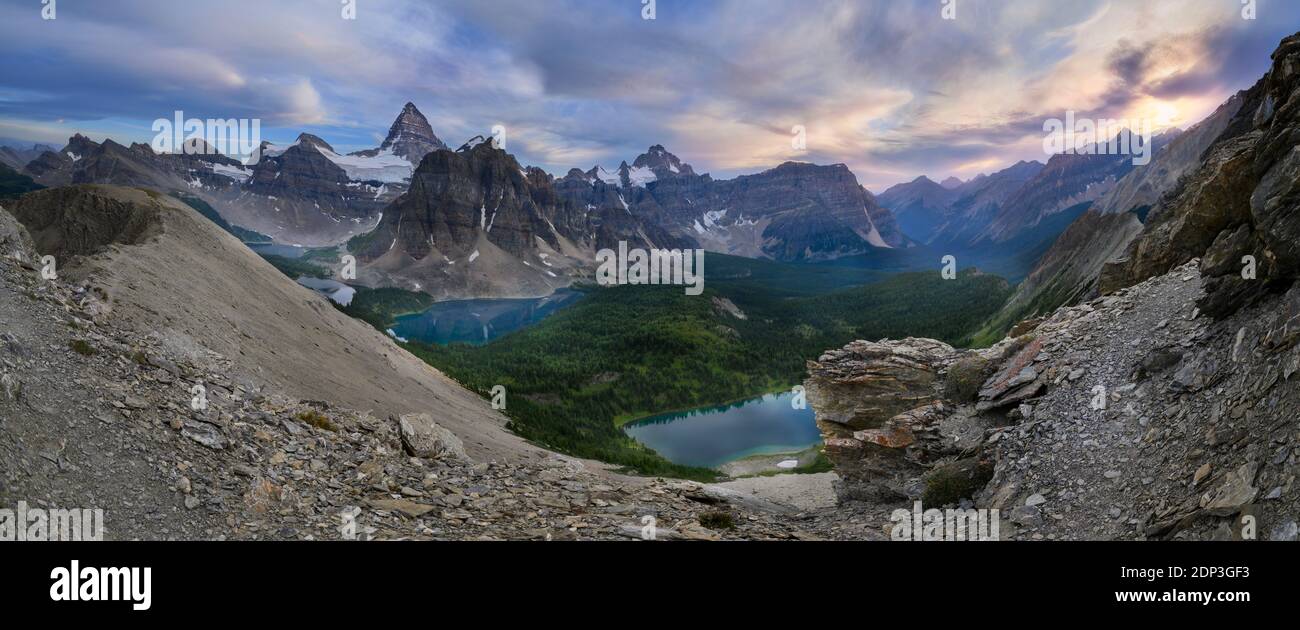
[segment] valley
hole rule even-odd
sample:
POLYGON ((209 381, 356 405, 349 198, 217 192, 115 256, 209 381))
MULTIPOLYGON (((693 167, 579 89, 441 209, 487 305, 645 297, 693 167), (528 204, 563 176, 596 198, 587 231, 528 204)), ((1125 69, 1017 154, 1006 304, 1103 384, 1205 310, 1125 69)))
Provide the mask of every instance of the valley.
MULTIPOLYGON (((1140 157, 1104 152, 1105 136, 1040 157, 1042 122, 1104 112, 1042 110, 996 112, 944 100, 963 122, 918 133, 950 77, 861 104, 858 92, 815 108, 765 95, 793 111, 742 123, 746 113, 655 94, 691 115, 618 119, 615 98, 554 98, 558 79, 540 64, 508 82, 537 104, 507 107, 520 93, 442 92, 399 75, 363 103, 331 100, 336 83, 306 85, 289 100, 307 110, 266 116, 275 136, 244 156, 219 153, 197 136, 168 151, 117 131, 119 120, 76 127, 50 124, 62 147, 27 141, 0 151, 0 499, 106 503, 120 538, 339 539, 338 519, 359 517, 382 538, 642 539, 641 520, 662 518, 665 539, 889 538, 885 517, 896 508, 990 510, 1007 540, 1242 538, 1241 517, 1257 517, 1268 537, 1296 539, 1300 335, 1300 33, 1255 60, 1249 86, 1224 79, 1189 100, 1160 101, 1159 90, 1191 90, 1184 82, 1149 86, 1143 100, 1098 99, 1099 107, 1152 106, 1162 117, 1140 157), (692 265, 679 284, 642 283, 641 263, 669 251, 692 265), (812 149, 784 135, 795 112, 844 121, 812 133, 812 149), (428 118, 409 98, 428 99, 428 118)), ((1146 58, 1116 42, 1101 75, 1135 74, 1201 49, 1178 45, 1146 58)), ((718 88, 732 105, 764 90, 766 69, 718 88)), ((1038 98, 1061 86, 1016 74, 1038 98)), ((967 94, 982 106, 1020 94, 967 94)))
POLYGON ((901 274, 866 286, 853 286, 864 278, 860 270, 757 264, 744 273, 745 260, 708 254, 704 296, 685 296, 677 286, 625 286, 590 289, 582 299, 533 325, 480 346, 409 343, 407 349, 485 397, 496 384, 505 387, 512 430, 529 439, 567 453, 615 463, 644 474, 664 474, 712 480, 718 473, 705 467, 676 464, 629 438, 619 425, 665 412, 733 403, 771 392, 787 392, 802 379, 806 362, 841 340, 917 335, 932 336, 961 343, 1006 300, 1011 288, 1002 278, 964 270, 955 280, 943 280, 937 272, 901 274), (784 284, 767 284, 772 291, 758 291, 752 282, 759 276, 784 279, 784 284))
MULTIPOLYGON (((992 345, 1025 316, 1081 295, 1055 295, 1008 312, 1007 301, 1067 228, 1112 190, 1131 191, 1114 183, 1132 170, 1113 156, 1059 156, 940 186, 924 177, 874 196, 842 165, 785 164, 757 174, 722 181, 701 174, 660 145, 616 169, 573 170, 561 179, 521 164, 490 140, 474 139, 454 151, 437 139, 418 108, 408 102, 380 149, 343 156, 320 137, 304 133, 290 146, 263 143, 255 169, 221 195, 202 186, 172 193, 297 283, 319 293, 344 314, 359 319, 484 398, 499 385, 509 401, 501 410, 513 432, 543 447, 612 464, 634 473, 714 480, 730 471, 746 474, 825 471, 812 412, 771 403, 803 380, 807 362, 854 339, 929 337, 961 347, 992 345), (599 248, 692 248, 707 264, 702 287, 599 286, 599 248), (234 222, 266 227, 265 220, 231 208, 233 194, 323 200, 322 172, 338 186, 383 189, 389 203, 315 209, 350 231, 311 232, 314 218, 263 233, 234 222), (356 280, 337 277, 344 253, 360 261, 356 280), (940 276, 945 259, 961 271, 950 281, 940 276)), ((111 169, 132 181, 167 182, 179 165, 134 146, 133 170, 111 169)), ((127 160, 115 145, 77 136, 62 154, 127 160)), ((53 182, 70 167, 75 178, 87 167, 45 156, 40 179, 53 182)), ((216 159, 212 175, 231 177, 231 166, 216 159)))

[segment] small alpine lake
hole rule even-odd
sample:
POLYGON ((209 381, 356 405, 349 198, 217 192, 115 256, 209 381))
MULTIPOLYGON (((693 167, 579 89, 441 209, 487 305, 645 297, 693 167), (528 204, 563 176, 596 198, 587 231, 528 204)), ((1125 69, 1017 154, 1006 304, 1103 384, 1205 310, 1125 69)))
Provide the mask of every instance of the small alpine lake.
POLYGON ((566 289, 560 289, 548 296, 537 298, 474 299, 437 302, 422 312, 399 316, 389 329, 391 335, 399 339, 438 345, 457 343, 481 344, 503 335, 536 323, 580 299, 582 292, 566 289))
POLYGON ((816 456, 816 449, 821 443, 821 436, 815 422, 815 415, 810 406, 795 408, 793 392, 779 394, 770 394, 730 404, 657 415, 631 422, 623 426, 626 434, 674 463, 685 465, 721 469, 730 474, 751 474, 768 470, 790 470, 808 465, 816 456), (756 466, 744 466, 741 460, 764 463, 756 466))

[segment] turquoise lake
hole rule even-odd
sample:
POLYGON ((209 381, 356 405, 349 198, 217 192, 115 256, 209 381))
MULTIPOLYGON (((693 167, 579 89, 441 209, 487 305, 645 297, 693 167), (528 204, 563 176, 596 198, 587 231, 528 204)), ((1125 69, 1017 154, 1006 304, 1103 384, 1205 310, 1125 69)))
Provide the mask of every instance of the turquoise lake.
POLYGON ((798 452, 820 444, 821 438, 811 406, 796 410, 792 404, 794 393, 771 394, 733 404, 658 415, 624 425, 625 434, 653 449, 672 462, 685 465, 715 468, 732 461, 756 455, 798 452))
POLYGON ((503 335, 536 323, 580 299, 583 293, 567 289, 561 289, 549 296, 538 298, 504 299, 478 299, 437 302, 421 313, 399 316, 390 330, 390 334, 401 339, 440 345, 455 343, 481 344, 503 335))

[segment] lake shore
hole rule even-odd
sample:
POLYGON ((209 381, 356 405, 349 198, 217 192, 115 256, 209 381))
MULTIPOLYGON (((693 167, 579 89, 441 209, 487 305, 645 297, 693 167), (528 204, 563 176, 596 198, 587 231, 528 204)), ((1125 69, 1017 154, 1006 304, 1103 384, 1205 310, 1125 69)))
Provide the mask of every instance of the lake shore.
POLYGON ((750 477, 765 474, 788 474, 799 473, 800 469, 810 467, 817 463, 821 448, 820 444, 802 450, 752 455, 719 465, 718 470, 729 477, 736 478, 750 477), (789 466, 788 462, 795 462, 794 466, 789 466), (788 465, 782 467, 783 462, 788 465))
POLYGON ((811 511, 834 508, 837 502, 833 484, 838 480, 838 476, 834 471, 810 474, 787 474, 768 476, 751 477, 718 483, 713 485, 760 499, 793 506, 801 510, 811 511))

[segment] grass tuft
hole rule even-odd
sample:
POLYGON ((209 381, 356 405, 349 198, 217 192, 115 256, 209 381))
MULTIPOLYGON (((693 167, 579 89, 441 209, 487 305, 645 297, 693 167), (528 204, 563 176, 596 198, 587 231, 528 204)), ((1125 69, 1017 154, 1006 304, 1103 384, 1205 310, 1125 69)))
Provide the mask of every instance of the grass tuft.
POLYGON ((699 516, 699 521, 701 525, 709 529, 718 530, 726 530, 735 529, 735 523, 733 515, 727 511, 713 511, 704 513, 699 516))
POLYGON ((83 356, 92 356, 96 354, 96 350, 86 341, 79 339, 74 339, 69 342, 69 347, 75 352, 83 356))
POLYGON ((307 410, 297 414, 297 419, 306 424, 325 430, 333 432, 337 432, 340 428, 325 415, 315 410, 307 410))

